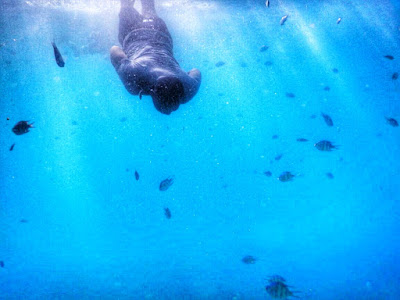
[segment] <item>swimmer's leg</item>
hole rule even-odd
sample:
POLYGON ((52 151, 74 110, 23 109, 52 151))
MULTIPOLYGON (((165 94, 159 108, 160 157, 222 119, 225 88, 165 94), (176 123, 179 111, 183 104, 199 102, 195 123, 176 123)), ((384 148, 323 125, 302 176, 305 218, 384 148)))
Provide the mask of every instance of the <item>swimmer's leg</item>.
POLYGON ((157 16, 155 8, 154 0, 141 0, 142 6, 142 15, 146 18, 156 18, 157 16))
POLYGON ((121 45, 122 45, 125 38, 130 32, 138 27, 142 22, 142 17, 133 7, 135 0, 121 0, 121 7, 119 15, 119 31, 118 38, 121 45))

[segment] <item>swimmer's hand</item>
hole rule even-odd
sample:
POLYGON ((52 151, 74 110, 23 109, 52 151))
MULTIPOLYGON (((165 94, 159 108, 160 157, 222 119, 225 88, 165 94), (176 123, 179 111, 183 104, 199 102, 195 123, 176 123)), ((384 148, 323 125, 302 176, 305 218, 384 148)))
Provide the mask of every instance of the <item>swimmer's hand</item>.
POLYGON ((192 78, 199 82, 200 84, 201 80, 201 74, 199 70, 195 68, 194 68, 188 72, 188 75, 192 78))
POLYGON ((111 62, 116 70, 120 67, 122 60, 127 58, 126 54, 124 52, 121 48, 117 46, 113 46, 110 50, 110 56, 111 62))

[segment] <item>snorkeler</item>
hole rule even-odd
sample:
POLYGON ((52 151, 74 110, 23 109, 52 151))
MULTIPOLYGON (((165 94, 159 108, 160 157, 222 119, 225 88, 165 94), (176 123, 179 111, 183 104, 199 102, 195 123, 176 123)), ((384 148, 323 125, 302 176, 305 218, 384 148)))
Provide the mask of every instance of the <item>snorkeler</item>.
POLYGON ((140 14, 133 8, 135 0, 121 0, 121 8, 119 16, 119 41, 123 48, 114 45, 110 51, 111 61, 126 89, 133 95, 139 95, 140 99, 143 95, 151 95, 155 108, 164 114, 168 115, 173 111, 177 110, 180 104, 184 104, 194 97, 199 88, 201 80, 201 74, 199 70, 194 68, 188 72, 183 71, 173 56, 173 41, 164 21, 156 15, 154 0, 141 0, 142 6, 142 14, 140 14))

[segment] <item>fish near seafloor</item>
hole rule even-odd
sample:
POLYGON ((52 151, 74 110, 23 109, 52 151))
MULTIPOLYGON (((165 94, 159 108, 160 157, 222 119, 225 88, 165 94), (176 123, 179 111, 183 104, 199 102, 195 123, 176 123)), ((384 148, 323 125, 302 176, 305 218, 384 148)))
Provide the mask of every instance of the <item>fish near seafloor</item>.
POLYGON ((55 43, 55 42, 50 43, 52 44, 54 51, 54 53, 57 65, 60 67, 64 67, 65 63, 62 56, 55 43))
POLYGON ((282 17, 280 21, 280 25, 284 25, 284 24, 286 21, 288 17, 288 15, 286 15, 282 17))
POLYGON ((313 145, 319 150, 322 151, 332 151, 334 149, 338 149, 338 147, 334 145, 329 141, 325 140, 321 140, 323 141, 320 141, 313 145))
POLYGON ((273 275, 268 278, 268 284, 265 288, 270 297, 276 299, 286 299, 290 297, 299 298, 298 296, 293 293, 295 293, 299 292, 297 291, 291 291, 286 283, 286 281, 282 276, 278 275, 273 275))
POLYGON ((161 182, 159 188, 160 191, 165 191, 172 185, 174 181, 174 177, 170 177, 162 181, 161 182))
POLYGON ((299 298, 299 297, 295 295, 293 294, 295 293, 290 290, 288 285, 281 281, 275 281, 277 282, 272 282, 268 285, 265 288, 267 292, 272 298, 277 299, 286 299, 290 297, 299 298))
POLYGON ((17 135, 21 135, 26 133, 29 132, 29 128, 34 128, 33 123, 29 124, 28 122, 30 121, 19 121, 12 129, 13 133, 17 135))

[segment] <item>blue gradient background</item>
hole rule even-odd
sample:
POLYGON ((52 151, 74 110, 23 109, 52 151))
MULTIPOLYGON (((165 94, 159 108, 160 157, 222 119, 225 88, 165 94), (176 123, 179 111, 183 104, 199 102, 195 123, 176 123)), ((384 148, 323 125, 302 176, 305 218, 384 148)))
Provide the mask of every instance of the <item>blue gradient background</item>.
POLYGON ((167 22, 174 40, 175 56, 185 71, 197 66, 204 77, 200 90, 194 99, 169 116, 158 113, 147 95, 141 101, 125 90, 109 60, 108 49, 117 42, 118 1, 54 1, 3 1, 0 12, 0 104, 0 153, 1 157, 0 204, 0 259, 6 264, 0 271, 0 299, 270 299, 265 290, 267 276, 279 273, 305 299, 400 299, 400 186, 400 129, 389 125, 384 117, 393 117, 400 121, 400 82, 391 79, 393 72, 400 72, 400 1, 272 1, 269 9, 263 1, 157 1, 158 14, 167 22), (19 120, 31 120, 35 126, 28 134, 17 136, 10 130, 19 120), (320 152, 313 145, 324 138, 341 147, 337 151, 320 152), (54 38, 66 62, 64 69, 56 66, 51 42, 54 38), (158 191, 160 181, 174 175, 174 184, 165 192, 158 191), (292 182, 281 182, 276 178, 286 170, 298 175, 292 182), (254 265, 246 265, 241 260, 247 254, 259 258, 254 265), (328 127, 321 116, 321 111, 331 116, 335 126, 328 127), (173 217, 168 220, 164 215, 164 207, 169 207, 173 217), (282 27, 278 22, 286 13, 290 17, 282 27), (259 52, 261 45, 270 46, 266 52, 259 52), (135 169, 141 175, 138 182, 134 177, 135 169), (304 143, 296 142, 301 137, 310 140, 304 143), (394 60, 385 59, 384 55, 394 55, 394 60), (221 68, 214 65, 221 61, 226 62, 221 68), (285 97, 290 91, 296 98, 285 97))

